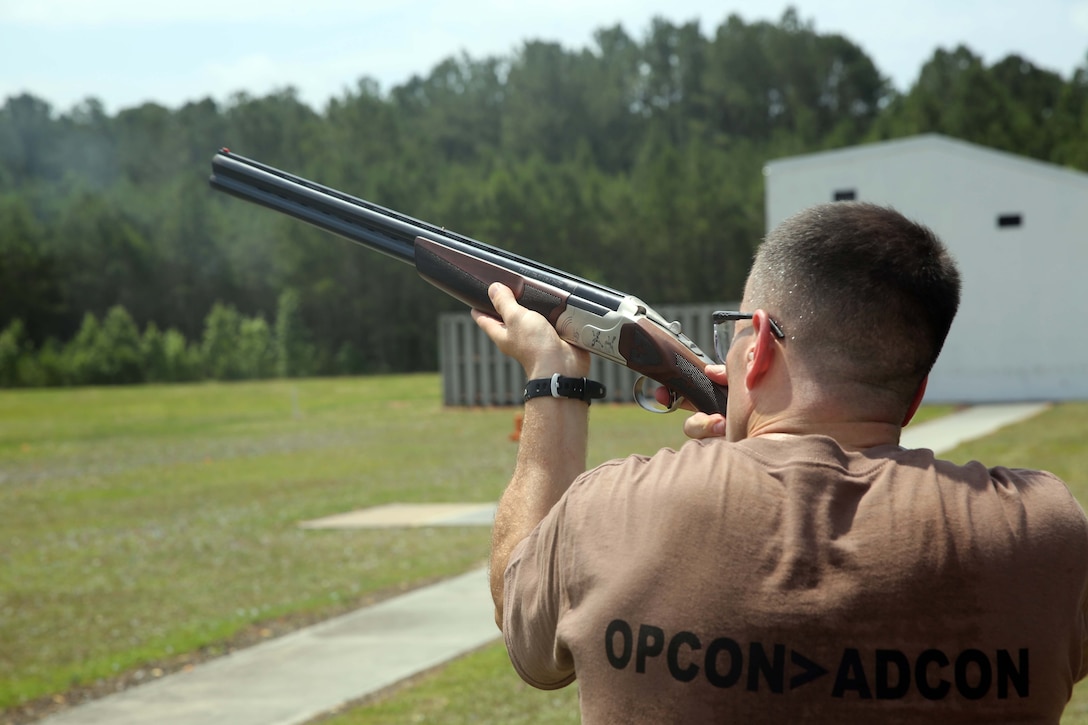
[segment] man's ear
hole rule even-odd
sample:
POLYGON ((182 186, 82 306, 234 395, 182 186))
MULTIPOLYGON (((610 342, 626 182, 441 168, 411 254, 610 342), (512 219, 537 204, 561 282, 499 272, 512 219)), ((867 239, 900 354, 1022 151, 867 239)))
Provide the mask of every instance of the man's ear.
POLYGON ((922 381, 918 388, 902 423, 901 427, 906 427, 917 411, 924 397, 928 381, 928 374, 922 381))
POLYGON ((753 389, 769 371, 772 363, 777 352, 776 339, 770 325, 768 315, 763 309, 757 309, 752 320, 753 335, 747 346, 745 353, 745 359, 746 371, 745 382, 748 389, 753 389))

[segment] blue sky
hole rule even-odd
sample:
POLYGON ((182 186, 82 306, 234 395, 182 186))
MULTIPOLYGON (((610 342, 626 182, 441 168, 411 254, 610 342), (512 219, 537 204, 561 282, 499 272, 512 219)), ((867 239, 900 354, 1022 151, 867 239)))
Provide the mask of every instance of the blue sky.
POLYGON ((1088 0, 798 0, 791 2, 744 0, 547 0, 417 0, 188 0, 168 3, 149 0, 0 0, 0 100, 28 91, 63 112, 90 95, 101 100, 110 114, 150 100, 172 108, 209 96, 223 102, 239 90, 257 96, 291 84, 315 110, 369 75, 386 90, 416 74, 425 75, 439 60, 464 52, 475 58, 512 54, 525 39, 553 40, 573 49, 589 45, 595 29, 621 23, 630 35, 640 38, 656 15, 678 23, 697 19, 708 37, 731 12, 747 20, 777 20, 790 4, 820 32, 840 32, 861 46, 898 88, 905 91, 936 48, 965 44, 990 63, 1014 52, 1067 77, 1088 58, 1088 0))

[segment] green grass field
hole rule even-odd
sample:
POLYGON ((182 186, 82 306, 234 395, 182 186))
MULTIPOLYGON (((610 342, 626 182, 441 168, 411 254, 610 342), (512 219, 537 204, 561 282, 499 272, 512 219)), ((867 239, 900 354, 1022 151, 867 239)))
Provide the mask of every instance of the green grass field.
MULTIPOLYGON (((439 528, 369 531, 317 531, 298 528, 302 520, 390 502, 490 502, 496 500, 512 470, 517 445, 510 441, 516 409, 443 409, 437 375, 253 383, 0 391, 0 643, 0 714, 39 699, 171 671, 198 658, 478 566, 486 560, 489 532, 483 528, 439 528)), ((593 417, 601 424, 590 454, 595 460, 682 443, 679 416, 652 416, 633 406, 597 405, 593 417)))
MULTIPOLYGON (((0 391, 0 638, 0 722, 38 703, 160 675, 206 657, 480 565, 486 559, 488 532, 483 528, 323 531, 300 529, 302 520, 390 502, 488 502, 496 499, 511 472, 517 446, 509 440, 516 409, 445 409, 436 375, 345 379, 58 390, 0 391)), ((576 688, 545 694, 521 685, 499 647, 486 648, 338 716, 336 723, 375 723, 411 721, 533 723, 569 722, 577 717, 576 688)), ((1088 501, 1088 406, 1068 405, 953 455, 1050 468, 1070 481, 1082 501, 1088 501)), ((681 416, 652 416, 631 405, 594 407, 589 462, 682 444, 681 416)), ((1088 712, 1088 693, 1076 700, 1069 712, 1088 712)), ((926 417, 948 411, 929 408, 926 417)))

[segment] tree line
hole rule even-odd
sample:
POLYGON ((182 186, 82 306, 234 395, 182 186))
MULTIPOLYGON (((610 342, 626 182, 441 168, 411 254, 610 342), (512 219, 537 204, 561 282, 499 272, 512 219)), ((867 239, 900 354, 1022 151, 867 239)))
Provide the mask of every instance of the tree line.
MULTIPOLYGON (((231 305, 216 302, 206 318, 201 338, 191 342, 176 328, 162 330, 152 321, 141 331, 128 311, 121 305, 112 306, 101 321, 91 312, 86 312, 76 335, 64 345, 51 337, 38 349, 29 339, 21 319, 14 319, 0 334, 0 387, 28 387, 187 382, 201 380, 233 380, 307 376, 315 371, 315 348, 309 341, 301 318, 297 292, 288 289, 280 297, 274 324, 270 326, 262 316, 246 317, 231 305)), ((338 351, 332 372, 346 374, 352 369, 356 352, 348 345, 338 351)))
POLYGON ((460 305, 416 278, 413 268, 207 188, 210 157, 221 146, 363 198, 662 304, 737 298, 763 227, 763 165, 774 158, 932 131, 1073 168, 1088 170, 1088 63, 1065 78, 1015 54, 989 66, 967 47, 935 50, 908 91, 899 94, 859 46, 841 35, 821 33, 790 9, 776 22, 747 22, 733 14, 705 35, 697 23, 675 24, 657 18, 636 38, 620 26, 599 29, 591 47, 573 50, 545 41, 527 42, 509 57, 453 57, 385 93, 368 77, 321 109, 309 108, 291 87, 259 98, 240 92, 223 105, 203 98, 173 109, 150 103, 109 115, 93 97, 62 113, 30 94, 7 98, 0 111, 0 358, 0 385, 40 385, 428 370, 437 369, 437 313, 460 305), (244 359, 226 363, 215 351, 223 333, 244 359), (278 337, 284 299, 292 305, 290 335, 278 337), (294 364, 275 351, 277 345, 297 346, 294 364))

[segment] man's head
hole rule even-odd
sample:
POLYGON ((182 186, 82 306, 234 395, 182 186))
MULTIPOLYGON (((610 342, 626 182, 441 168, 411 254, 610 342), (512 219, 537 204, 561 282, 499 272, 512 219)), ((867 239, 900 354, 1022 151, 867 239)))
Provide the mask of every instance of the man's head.
POLYGON ((853 391, 890 401, 902 400, 905 410, 937 359, 959 305, 960 277, 954 262, 935 233, 890 209, 866 203, 838 202, 812 207, 784 221, 770 233, 759 248, 745 289, 744 310, 764 309, 781 326, 795 371, 829 390, 853 391))

